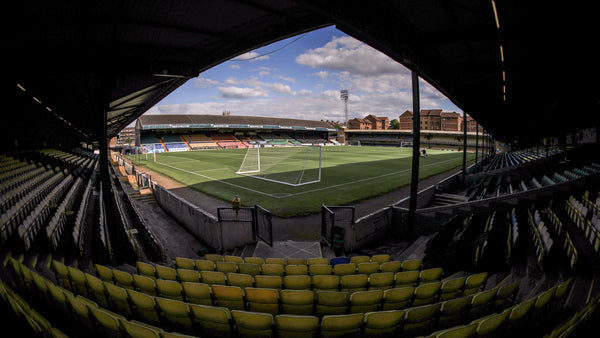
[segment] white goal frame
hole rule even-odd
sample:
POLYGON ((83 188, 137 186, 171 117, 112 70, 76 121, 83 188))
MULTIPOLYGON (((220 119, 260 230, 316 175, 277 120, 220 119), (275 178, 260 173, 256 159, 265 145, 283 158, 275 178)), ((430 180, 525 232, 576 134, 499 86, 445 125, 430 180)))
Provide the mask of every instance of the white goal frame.
MULTIPOLYGON (((256 147, 257 155, 257 169, 253 170, 247 170, 241 171, 245 163, 248 158, 248 154, 252 148, 248 148, 243 161, 239 169, 235 173, 239 175, 245 176, 262 180, 296 187, 297 186, 301 186, 309 184, 317 183, 321 181, 322 159, 322 146, 318 145, 313 145, 309 146, 296 146, 299 147, 310 147, 309 157, 312 153, 313 149, 317 148, 319 152, 318 167, 318 175, 317 179, 311 181, 303 182, 299 182, 302 180, 306 167, 306 163, 308 163, 308 157, 307 159, 298 180, 299 183, 292 183, 269 178, 255 175, 252 174, 261 172, 261 168, 260 149, 264 147, 256 147)), ((295 148, 293 147, 285 147, 288 148, 295 148)))

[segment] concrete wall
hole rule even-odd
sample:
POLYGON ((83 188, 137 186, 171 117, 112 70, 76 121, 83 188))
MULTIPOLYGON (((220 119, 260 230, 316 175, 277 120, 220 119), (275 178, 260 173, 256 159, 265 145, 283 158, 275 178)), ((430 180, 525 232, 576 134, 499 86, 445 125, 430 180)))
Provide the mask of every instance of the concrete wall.
POLYGON ((195 236, 204 242, 205 244, 218 252, 221 252, 250 243, 254 243, 251 224, 238 222, 219 222, 215 216, 192 204, 152 181, 152 189, 155 198, 160 207, 180 223, 195 236))

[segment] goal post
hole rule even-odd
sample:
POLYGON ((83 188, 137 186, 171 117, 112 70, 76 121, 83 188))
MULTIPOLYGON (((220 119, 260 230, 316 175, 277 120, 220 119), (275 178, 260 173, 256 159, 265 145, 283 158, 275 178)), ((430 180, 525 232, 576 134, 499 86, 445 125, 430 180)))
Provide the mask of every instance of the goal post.
POLYGON ((266 147, 248 148, 241 165, 236 174, 242 175, 276 183, 292 186, 298 186, 320 182, 321 178, 322 150, 322 146, 295 146, 293 147, 266 147))

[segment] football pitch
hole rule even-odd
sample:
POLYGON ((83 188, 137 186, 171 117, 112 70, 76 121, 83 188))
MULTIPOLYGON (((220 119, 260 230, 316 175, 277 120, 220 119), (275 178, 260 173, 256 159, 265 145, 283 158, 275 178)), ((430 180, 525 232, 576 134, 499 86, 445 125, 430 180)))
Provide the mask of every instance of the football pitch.
MULTIPOLYGON (((225 201, 228 206, 235 195, 239 196, 243 206, 252 206, 257 203, 279 217, 289 217, 319 212, 321 205, 349 205, 363 199, 384 194, 401 187, 410 184, 412 148, 362 147, 335 146, 322 148, 321 157, 321 174, 320 181, 308 184, 293 186, 237 174, 247 153, 246 149, 203 150, 197 151, 158 153, 154 162, 154 154, 129 156, 138 165, 146 166, 151 170, 158 172, 192 188, 225 201)), ((419 177, 422 178, 444 172, 462 165, 462 152, 434 150, 427 150, 427 157, 420 157, 419 177)), ((467 153, 467 161, 474 159, 474 154, 467 153)), ((278 152, 285 152, 287 148, 278 148, 278 152)), ((280 167, 286 168, 285 158, 280 167)))

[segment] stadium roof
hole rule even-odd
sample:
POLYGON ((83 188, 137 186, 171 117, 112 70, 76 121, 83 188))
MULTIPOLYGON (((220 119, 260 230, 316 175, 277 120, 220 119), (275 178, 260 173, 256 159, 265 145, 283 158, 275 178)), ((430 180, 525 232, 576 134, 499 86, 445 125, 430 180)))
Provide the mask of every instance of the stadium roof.
POLYGON ((224 115, 159 115, 149 114, 141 116, 138 120, 141 128, 150 127, 154 128, 163 125, 167 125, 171 128, 195 128, 202 125, 213 126, 212 128, 227 128, 230 126, 244 126, 244 128, 263 129, 263 127, 302 127, 302 130, 323 130, 336 131, 329 122, 294 119, 248 116, 224 115))
POLYGON ((562 134, 566 131, 597 125, 600 95, 600 66, 592 49, 598 33, 593 2, 577 3, 502 0, 490 1, 455 0, 360 1, 282 0, 227 0, 213 1, 179 0, 91 0, 87 1, 14 1, 6 10, 3 53, 5 68, 9 72, 3 79, 14 94, 10 112, 15 122, 9 127, 4 124, 2 137, 9 143, 17 134, 58 141, 96 139, 103 133, 102 116, 107 113, 107 135, 114 135, 190 78, 232 57, 283 38, 333 24, 346 33, 378 49, 409 68, 415 70, 498 138, 537 138, 562 134))

